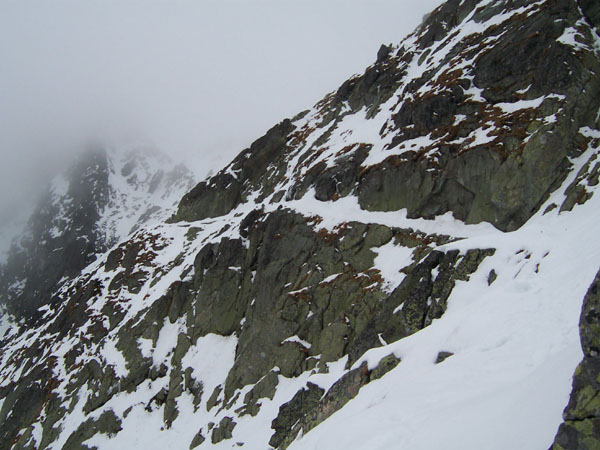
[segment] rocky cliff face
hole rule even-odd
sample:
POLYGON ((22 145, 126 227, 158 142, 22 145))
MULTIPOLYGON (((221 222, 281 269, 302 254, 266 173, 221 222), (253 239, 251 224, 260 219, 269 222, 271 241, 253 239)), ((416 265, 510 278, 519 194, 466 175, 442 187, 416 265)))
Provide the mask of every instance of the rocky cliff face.
POLYGON ((577 156, 586 145, 578 129, 595 124, 598 103, 597 58, 593 49, 596 41, 589 20, 572 0, 507 6, 505 1, 481 7, 477 1, 448 1, 398 47, 381 47, 376 63, 360 75, 349 80, 315 107, 292 121, 283 121, 241 154, 215 178, 197 186, 181 202, 176 219, 194 220, 225 214, 254 194, 270 202, 302 198, 312 188, 314 197, 323 202, 353 195, 365 211, 390 211, 406 209, 409 218, 420 217, 431 218, 449 212, 468 223, 490 222, 506 232, 520 227, 563 180, 569 169, 568 158, 577 156))
POLYGON ((573 380, 573 388, 569 402, 563 414, 565 421, 560 427, 553 446, 552 450, 592 448, 597 445, 600 434, 600 340, 600 273, 598 273, 585 296, 580 321, 580 331, 581 343, 584 354, 583 360, 576 368, 573 380))
MULTIPOLYGON (((344 444, 352 448, 546 448, 551 445, 569 396, 571 374, 580 358, 577 320, 585 293, 597 270, 600 245, 596 243, 600 133, 598 8, 593 2, 558 0, 496 2, 447 1, 398 46, 381 47, 376 62, 309 110, 272 128, 219 173, 189 190, 168 222, 140 227, 64 282, 55 285, 54 301, 39 309, 39 322, 9 329, 3 340, 0 358, 0 448, 155 448, 170 447, 330 448, 344 444)), ((593 431, 578 439, 570 435, 578 408, 572 399, 555 445, 581 449, 598 437, 593 431)), ((591 384, 587 378, 575 379, 576 392, 591 384)), ((584 314, 594 328, 597 317, 584 314)), ((591 355, 586 338, 583 351, 591 355)))

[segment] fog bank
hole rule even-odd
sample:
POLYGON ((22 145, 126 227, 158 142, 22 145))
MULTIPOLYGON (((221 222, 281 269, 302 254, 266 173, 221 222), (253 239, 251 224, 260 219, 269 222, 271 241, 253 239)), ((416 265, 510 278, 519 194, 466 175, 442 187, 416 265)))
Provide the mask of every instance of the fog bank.
POLYGON ((442 1, 411 2, 404 0, 266 0, 244 1, 240 0, 104 1, 96 0, 0 1, 0 119, 0 211, 6 211, 41 186, 47 175, 62 165, 90 139, 148 139, 165 152, 185 161, 201 175, 221 166, 277 122, 311 106, 324 95, 372 62, 381 43, 396 43, 420 23, 422 16, 442 1))

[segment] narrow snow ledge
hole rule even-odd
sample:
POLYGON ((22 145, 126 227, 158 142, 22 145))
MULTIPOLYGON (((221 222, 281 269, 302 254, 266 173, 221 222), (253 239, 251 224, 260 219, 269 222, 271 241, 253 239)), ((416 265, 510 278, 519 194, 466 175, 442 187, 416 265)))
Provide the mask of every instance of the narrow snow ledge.
POLYGON ((308 349, 310 349, 312 345, 308 342, 299 338, 296 334, 282 341, 281 340, 281 344, 290 343, 295 343, 299 344, 308 349))
POLYGON ((494 105, 499 108, 505 113, 512 113, 520 110, 534 108, 538 108, 547 97, 543 96, 538 98, 530 100, 520 100, 515 102, 509 103, 498 103, 494 105))
MULTIPOLYGON (((364 223, 375 223, 391 227, 410 228, 429 234, 449 235, 458 238, 493 235, 503 234, 491 224, 484 222, 477 224, 467 224, 453 217, 451 212, 437 216, 433 219, 408 219, 406 209, 389 212, 368 211, 361 208, 356 197, 352 196, 343 197, 335 201, 322 202, 314 198, 315 191, 312 187, 301 199, 284 203, 285 206, 307 217, 318 216, 323 219, 317 227, 330 230, 343 223, 354 221, 364 223)), ((267 205, 266 212, 274 211, 279 205, 267 205)))

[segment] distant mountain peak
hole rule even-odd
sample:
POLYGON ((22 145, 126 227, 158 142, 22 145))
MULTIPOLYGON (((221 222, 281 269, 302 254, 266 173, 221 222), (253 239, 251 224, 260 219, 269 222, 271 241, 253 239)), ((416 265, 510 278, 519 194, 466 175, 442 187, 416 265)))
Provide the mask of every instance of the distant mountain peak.
POLYGON ((11 311, 31 315, 35 309, 51 301, 58 285, 75 276, 98 256, 141 226, 161 222, 169 216, 178 199, 193 183, 192 174, 184 168, 175 164, 165 155, 154 149, 145 147, 109 147, 95 145, 89 147, 77 157, 72 165, 52 179, 46 192, 39 201, 19 239, 15 243, 2 270, 3 304, 11 311))

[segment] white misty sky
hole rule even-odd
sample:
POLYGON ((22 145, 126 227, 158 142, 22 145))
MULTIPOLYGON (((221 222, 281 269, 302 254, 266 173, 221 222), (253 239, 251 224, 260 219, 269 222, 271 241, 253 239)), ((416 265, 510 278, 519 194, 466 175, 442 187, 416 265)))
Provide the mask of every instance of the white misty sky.
POLYGON ((61 157, 78 150, 89 137, 140 136, 153 142, 165 152, 190 162, 202 176, 209 168, 219 168, 277 122, 313 105, 317 100, 374 61, 380 43, 397 43, 419 24, 424 14, 440 4, 442 0, 201 0, 56 0, 50 1, 0 0, 0 149, 2 160, 0 172, 0 211, 35 187, 41 188, 41 174, 61 164, 61 157))

